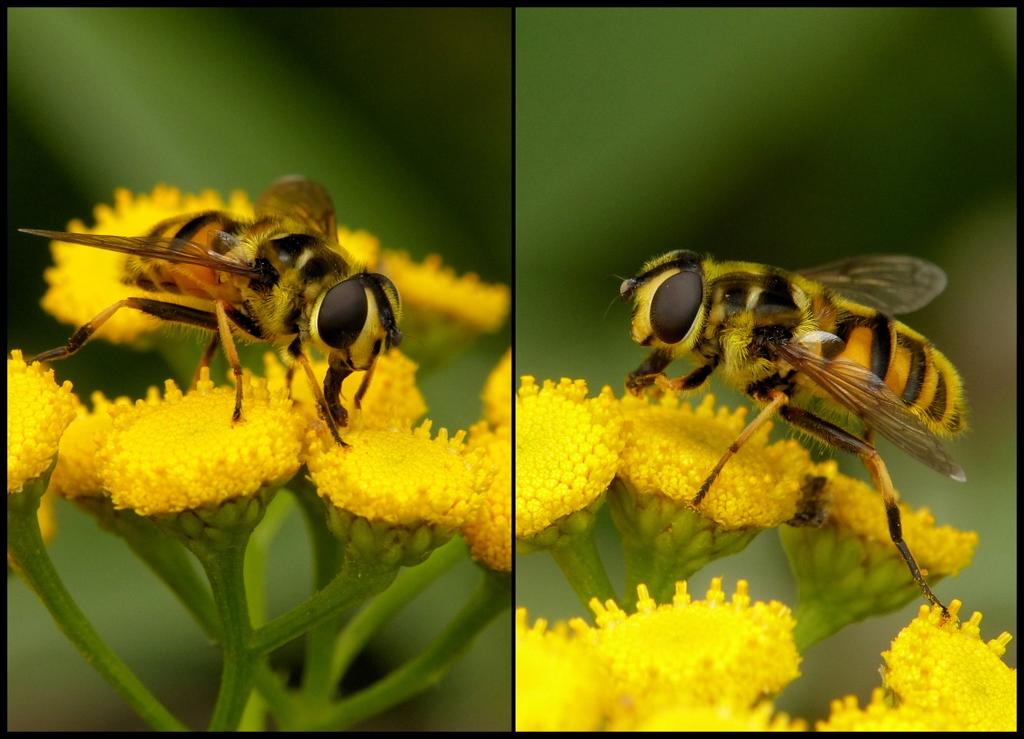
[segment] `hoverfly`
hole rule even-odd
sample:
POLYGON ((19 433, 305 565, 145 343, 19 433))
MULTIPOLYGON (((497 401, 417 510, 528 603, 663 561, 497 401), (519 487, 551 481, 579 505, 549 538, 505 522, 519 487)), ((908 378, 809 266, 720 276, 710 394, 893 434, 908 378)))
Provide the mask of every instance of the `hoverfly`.
POLYGON ((635 300, 631 328, 634 341, 655 350, 626 380, 627 389, 636 395, 650 385, 674 392, 698 389, 716 369, 733 385, 764 406, 719 460, 691 501, 698 507, 726 463, 752 434, 775 414, 829 446, 859 455, 885 502, 890 536, 927 600, 944 608, 930 589, 903 538, 896 494, 886 467, 873 443, 875 431, 926 465, 958 481, 966 478, 939 440, 965 431, 965 404, 961 380, 954 366, 925 338, 891 316, 920 309, 943 291, 947 279, 940 267, 915 257, 879 255, 852 258, 796 273, 747 262, 719 262, 680 249, 647 262, 638 275, 621 283, 620 298, 635 300), (856 428, 849 430, 809 412, 808 401, 848 415, 856 428), (684 377, 668 380, 663 372, 674 359, 688 354, 699 366, 684 377))
POLYGON ((347 425, 347 413, 340 401, 341 382, 354 371, 367 370, 353 401, 357 409, 369 384, 378 355, 400 342, 400 300, 396 287, 386 276, 369 272, 350 263, 339 245, 333 204, 325 188, 303 177, 293 176, 276 180, 257 201, 253 220, 237 220, 221 210, 176 216, 157 224, 144 236, 132 237, 19 229, 27 234, 129 254, 123 282, 156 295, 184 295, 203 300, 203 309, 155 298, 131 297, 117 301, 74 332, 65 345, 37 355, 33 361, 51 361, 72 356, 120 308, 131 308, 163 320, 185 324, 214 332, 200 360, 200 369, 208 365, 219 343, 223 346, 237 383, 233 421, 242 419, 242 370, 233 338, 236 334, 251 340, 285 344, 292 360, 289 381, 296 361, 302 365, 318 402, 320 413, 338 444, 345 446, 337 429, 347 425), (304 346, 312 344, 329 359, 322 393, 304 346))

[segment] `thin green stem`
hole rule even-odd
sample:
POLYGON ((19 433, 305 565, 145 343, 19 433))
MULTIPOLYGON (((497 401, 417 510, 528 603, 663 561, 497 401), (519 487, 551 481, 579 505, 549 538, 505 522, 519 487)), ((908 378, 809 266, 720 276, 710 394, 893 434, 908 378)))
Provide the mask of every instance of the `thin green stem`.
POLYGON ((223 652, 223 666, 220 690, 209 725, 209 730, 232 730, 237 727, 252 689, 256 660, 247 647, 252 630, 250 622, 244 572, 245 551, 250 531, 243 528, 235 530, 226 530, 227 537, 213 544, 205 540, 193 541, 190 545, 202 564, 210 582, 221 623, 221 641, 223 652))
POLYGON ((461 538, 454 538, 431 555, 427 561, 413 568, 402 571, 392 586, 376 597, 346 624, 335 642, 330 674, 330 685, 336 686, 352 662, 375 633, 418 594, 463 558, 467 547, 461 538))
POLYGON ((564 537, 548 550, 584 605, 589 608, 589 601, 596 596, 602 602, 616 597, 596 547, 593 535, 593 527, 564 537))
POLYGON ((40 492, 27 490, 8 495, 8 551, 18 566, 18 572, 34 590, 50 612, 59 627, 87 661, 92 665, 148 724, 159 730, 187 730, 186 726, 171 714, 146 688, 134 673, 124 664, 95 631, 64 586, 47 553, 39 529, 37 515, 40 492))
MULTIPOLYGON (((296 487, 296 496, 307 523, 314 561, 314 587, 317 591, 328 585, 338 573, 341 561, 342 545, 327 526, 324 504, 307 480, 296 487)), ((331 654, 339 623, 337 618, 329 618, 312 628, 307 635, 302 685, 302 695, 307 704, 314 707, 323 706, 328 702, 333 686, 331 679, 331 654)))
POLYGON ((397 575, 397 567, 381 567, 347 558, 341 570, 329 584, 289 611, 272 620, 254 632, 250 642, 250 647, 254 654, 265 654, 297 638, 316 625, 339 614, 345 609, 360 603, 387 588, 397 575))
POLYGON ((427 689, 437 683, 457 661, 470 645, 475 637, 492 619, 511 605, 511 589, 508 576, 486 571, 482 584, 455 618, 421 654, 376 683, 337 704, 312 726, 304 727, 313 730, 343 729, 359 721, 388 709, 427 689))

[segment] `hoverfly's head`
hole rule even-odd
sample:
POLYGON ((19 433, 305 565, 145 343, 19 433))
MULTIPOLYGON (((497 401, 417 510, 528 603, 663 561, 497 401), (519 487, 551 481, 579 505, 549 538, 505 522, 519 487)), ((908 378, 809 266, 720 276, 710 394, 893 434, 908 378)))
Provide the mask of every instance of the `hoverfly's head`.
POLYGON ((309 328, 312 337, 327 354, 341 357, 353 370, 366 370, 371 366, 378 355, 399 344, 402 336, 398 326, 400 315, 400 299, 395 285, 384 275, 372 273, 359 273, 337 283, 322 293, 316 301, 311 312, 309 328))
POLYGON ((680 250, 671 252, 648 262, 636 276, 625 280, 620 287, 620 297, 625 300, 634 300, 631 328, 632 339, 643 346, 674 347, 683 350, 691 349, 700 333, 696 329, 705 321, 705 280, 700 256, 693 252, 680 250))

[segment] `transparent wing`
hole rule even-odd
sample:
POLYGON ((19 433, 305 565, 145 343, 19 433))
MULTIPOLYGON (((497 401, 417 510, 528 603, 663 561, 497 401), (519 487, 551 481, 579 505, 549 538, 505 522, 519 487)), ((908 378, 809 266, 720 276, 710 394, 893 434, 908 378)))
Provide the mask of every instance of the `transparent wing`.
POLYGON ((286 176, 272 183, 255 204, 256 215, 274 215, 301 228, 307 234, 320 237, 333 246, 338 244, 336 220, 333 203, 330 196, 324 187, 302 176, 286 176))
POLYGON ((847 360, 832 361, 818 354, 803 344, 796 342, 785 342, 773 348, 777 356, 802 373, 831 396, 835 401, 861 418, 866 426, 876 431, 907 453, 935 470, 956 480, 963 481, 966 476, 939 440, 887 385, 868 369, 847 360))
POLYGON ((223 272, 257 278, 262 273, 256 267, 231 256, 220 254, 193 242, 182 239, 149 236, 133 237, 62 232, 34 229, 19 229, 21 232, 63 242, 88 246, 134 255, 172 262, 196 265, 223 272))
POLYGON ((947 284, 946 276, 942 269, 930 262, 914 257, 902 255, 865 255, 797 271, 801 275, 827 286, 845 298, 889 314, 907 313, 922 308, 941 293, 947 284))

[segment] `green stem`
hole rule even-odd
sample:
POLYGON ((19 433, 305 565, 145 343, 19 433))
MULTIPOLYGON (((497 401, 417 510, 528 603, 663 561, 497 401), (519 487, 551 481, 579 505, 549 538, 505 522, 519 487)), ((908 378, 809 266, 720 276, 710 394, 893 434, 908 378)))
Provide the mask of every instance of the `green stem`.
POLYGON ((432 554, 425 563, 401 572, 392 586, 376 597, 363 609, 348 622, 335 643, 330 672, 330 685, 337 685, 349 666, 373 635, 402 608, 429 585, 463 558, 466 552, 466 544, 459 538, 455 538, 432 554))
POLYGON ((41 494, 38 490, 26 490, 22 492, 8 495, 8 551, 18 566, 18 571, 37 594, 50 612, 59 627, 87 661, 92 665, 148 724, 159 730, 188 730, 185 726, 164 707, 106 644, 91 625, 64 586, 47 553, 38 526, 37 511, 41 494))
POLYGON ((306 728, 313 730, 340 730, 398 704, 436 684, 456 662, 470 645, 478 633, 496 616, 511 605, 511 588, 508 576, 487 571, 481 585, 461 611, 442 633, 418 656, 376 683, 342 701, 325 714, 315 725, 306 728))
POLYGON ((397 567, 382 567, 346 558, 345 563, 339 573, 329 584, 289 611, 267 623, 252 634, 250 647, 254 654, 260 655, 265 654, 295 639, 313 627, 339 614, 342 610, 357 604, 382 591, 393 581, 397 573, 397 567))
POLYGON ((548 550, 551 554, 581 601, 588 609, 590 600, 596 596, 602 602, 616 597, 596 547, 592 528, 571 535, 563 537, 548 550))
MULTIPOLYGON (((342 546, 327 525, 324 504, 307 480, 296 488, 296 496, 306 520, 312 546, 315 572, 314 587, 317 591, 328 585, 338 573, 341 559, 342 546)), ((334 685, 331 681, 331 655, 339 624, 337 618, 329 618, 312 628, 307 635, 302 683, 302 694, 307 704, 315 707, 325 705, 328 701, 334 685)))
POLYGON ((224 529, 225 538, 212 543, 206 540, 191 540, 190 547, 199 559, 209 579, 221 622, 221 641, 223 652, 223 667, 220 690, 209 725, 211 731, 233 730, 237 727, 251 692, 256 661, 247 647, 252 630, 250 622, 244 572, 245 551, 250 532, 247 528, 224 529))

